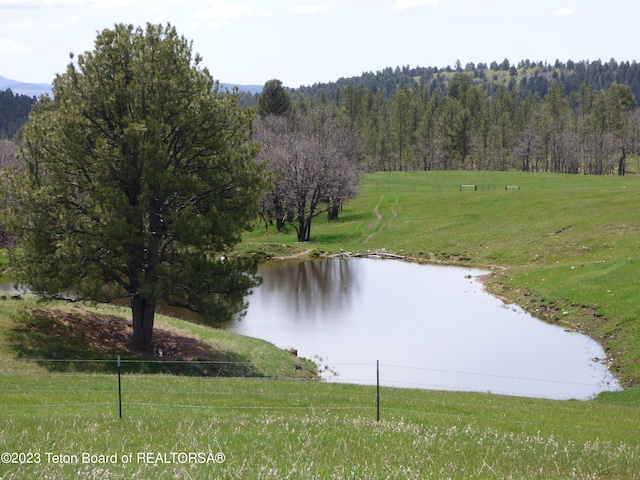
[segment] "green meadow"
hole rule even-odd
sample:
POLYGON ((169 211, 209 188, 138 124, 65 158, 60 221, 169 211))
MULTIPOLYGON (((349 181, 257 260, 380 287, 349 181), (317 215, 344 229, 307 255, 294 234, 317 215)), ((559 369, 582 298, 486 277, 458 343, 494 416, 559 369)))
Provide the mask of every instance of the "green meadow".
POLYGON ((292 232, 278 234, 257 223, 253 232, 245 237, 243 248, 274 256, 283 255, 281 246, 270 252, 267 244, 280 244, 301 249, 313 249, 313 254, 378 251, 382 249, 421 261, 431 261, 487 267, 492 274, 485 280, 490 291, 524 307, 538 317, 589 334, 607 350, 613 371, 624 386, 634 386, 640 379, 640 325, 638 314, 637 280, 640 272, 640 176, 591 176, 505 172, 434 171, 378 173, 365 176, 358 196, 344 208, 338 221, 328 222, 324 216, 317 217, 312 226, 312 243, 303 245, 296 243, 292 232), (459 185, 477 185, 476 189, 459 185))
POLYGON ((211 354, 217 365, 229 365, 225 371, 196 362, 178 363, 172 372, 148 364, 114 344, 97 352, 78 331, 95 318, 110 318, 115 326, 126 321, 128 311, 116 307, 46 304, 29 299, 0 301, 0 478, 186 479, 207 478, 244 479, 419 479, 522 478, 640 479, 640 359, 637 300, 638 248, 640 244, 640 176, 602 177, 490 172, 402 172, 365 175, 358 197, 346 205, 338 220, 329 223, 323 215, 313 221, 310 244, 297 244, 294 230, 278 233, 258 221, 239 248, 266 257, 385 251, 417 260, 487 267, 486 288, 548 321, 589 334, 602 344, 624 391, 603 394, 590 401, 559 401, 473 393, 381 388, 379 422, 375 387, 320 382, 313 377, 313 365, 265 342, 160 316, 157 323, 171 341, 183 337, 198 342, 197 358, 211 354), (121 383, 122 415, 120 419, 116 354, 123 357, 121 383), (253 378, 232 377, 243 372, 253 378))

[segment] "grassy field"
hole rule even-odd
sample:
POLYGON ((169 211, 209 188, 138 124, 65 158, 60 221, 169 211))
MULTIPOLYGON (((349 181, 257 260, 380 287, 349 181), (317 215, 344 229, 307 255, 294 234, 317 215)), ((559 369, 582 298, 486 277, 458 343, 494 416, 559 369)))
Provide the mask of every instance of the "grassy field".
POLYGON ((140 374, 140 362, 116 341, 99 351, 81 346, 88 338, 76 335, 80 325, 93 325, 94 316, 122 321, 127 313, 113 306, 105 309, 56 304, 47 307, 30 300, 0 302, 0 474, 0 479, 117 478, 335 479, 521 478, 640 479, 640 389, 631 387, 640 380, 640 343, 636 303, 640 217, 634 210, 640 198, 640 177, 593 177, 512 173, 432 172, 367 175, 358 198, 346 206, 337 223, 318 218, 313 226, 311 244, 297 245, 294 232, 266 232, 259 223, 240 248, 270 256, 286 256, 301 252, 313 254, 384 249, 413 258, 493 268, 487 287, 546 319, 590 334, 604 345, 613 362, 613 370, 628 389, 622 392, 602 394, 592 401, 556 401, 482 394, 381 388, 379 423, 376 419, 376 387, 323 383, 312 379, 312 365, 266 343, 160 317, 166 349, 186 336, 198 344, 180 353, 189 358, 210 358, 224 364, 251 365, 253 378, 194 377, 184 368, 174 373, 140 374), (113 359, 119 353, 125 360, 122 379, 123 419, 119 418, 117 376, 113 359), (91 362, 57 363, 55 356, 74 350, 91 362), (35 356, 48 361, 32 362, 20 358, 35 356), (460 189, 459 184, 476 184, 478 189, 460 189))
MULTIPOLYGON (((327 222, 324 216, 317 218, 312 227, 312 243, 296 245, 294 232, 277 234, 257 223, 255 231, 245 237, 243 249, 269 253, 269 245, 282 245, 328 253, 373 251, 381 249, 418 259, 487 267, 494 269, 487 283, 490 291, 520 305, 539 317, 588 334, 604 346, 612 363, 611 368, 625 387, 636 385, 640 379, 640 328, 637 293, 637 279, 640 271, 640 218, 636 205, 640 205, 640 176, 588 176, 507 172, 437 172, 371 174, 365 177, 358 197, 346 206, 338 222, 327 222), (477 190, 466 188, 460 189, 460 185, 477 185, 477 190), (505 186, 520 186, 506 191, 505 186)), ((281 256, 283 250, 280 246, 274 253, 281 256)))
POLYGON ((32 374, 15 377, 1 376, 3 422, 0 428, 0 451, 39 454, 38 464, 0 464, 0 478, 115 478, 176 479, 215 478, 240 479, 327 479, 523 478, 640 479, 640 414, 635 397, 623 400, 607 397, 590 402, 537 400, 490 395, 381 389, 381 420, 376 422, 376 400, 374 387, 279 380, 186 378, 174 376, 127 375, 123 376, 123 419, 118 418, 116 376, 67 374, 45 375, 32 374), (203 455, 189 461, 187 455, 203 455))

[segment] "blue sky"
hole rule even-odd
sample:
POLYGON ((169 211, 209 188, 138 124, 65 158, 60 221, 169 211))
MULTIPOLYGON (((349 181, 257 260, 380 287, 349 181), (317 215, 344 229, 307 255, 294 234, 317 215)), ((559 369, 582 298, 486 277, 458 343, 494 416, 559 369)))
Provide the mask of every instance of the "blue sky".
POLYGON ((97 32, 118 23, 172 23, 180 34, 193 41, 193 50, 203 55, 203 63, 217 80, 228 83, 261 85, 274 78, 291 87, 335 80, 391 66, 453 66, 458 59, 462 64, 509 60, 513 65, 524 59, 553 62, 557 60, 640 60, 640 37, 637 26, 640 10, 639 0, 257 0, 0 0, 0 75, 24 82, 48 83, 69 64, 69 52, 81 53, 92 49, 97 32))

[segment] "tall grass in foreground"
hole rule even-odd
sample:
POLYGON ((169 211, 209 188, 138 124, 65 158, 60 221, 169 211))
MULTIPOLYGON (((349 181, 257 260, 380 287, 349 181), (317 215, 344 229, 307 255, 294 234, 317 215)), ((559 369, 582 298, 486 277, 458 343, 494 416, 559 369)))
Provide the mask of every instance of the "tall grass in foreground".
POLYGON ((629 479, 640 478, 640 411, 635 397, 634 405, 608 402, 606 398, 591 402, 538 400, 481 394, 468 394, 383 388, 381 394, 381 422, 376 421, 375 387, 295 381, 266 381, 251 379, 206 379, 136 375, 124 377, 124 418, 119 421, 113 375, 53 375, 0 376, 0 413, 5 420, 0 427, 0 451, 40 453, 41 464, 0 464, 0 478, 139 478, 144 479, 195 478, 260 479, 359 478, 373 479, 476 478, 532 478, 629 479), (205 461, 207 453, 224 453, 224 462, 205 461), (174 454, 202 453, 201 461, 188 461, 186 455, 170 457, 174 454), (115 456, 115 463, 98 463, 101 454, 104 458, 115 456), (82 453, 95 460, 82 463, 82 453))

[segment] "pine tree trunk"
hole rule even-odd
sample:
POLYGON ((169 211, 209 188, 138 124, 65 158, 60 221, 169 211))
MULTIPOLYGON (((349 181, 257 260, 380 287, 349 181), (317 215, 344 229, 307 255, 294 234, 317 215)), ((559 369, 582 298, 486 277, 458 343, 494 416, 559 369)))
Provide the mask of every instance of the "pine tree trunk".
POLYGON ((148 353, 153 353, 153 346, 152 339, 155 310, 155 300, 147 299, 143 297, 139 294, 135 294, 132 298, 131 302, 133 331, 133 343, 141 349, 148 353))

